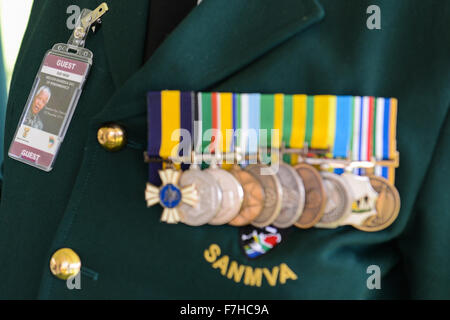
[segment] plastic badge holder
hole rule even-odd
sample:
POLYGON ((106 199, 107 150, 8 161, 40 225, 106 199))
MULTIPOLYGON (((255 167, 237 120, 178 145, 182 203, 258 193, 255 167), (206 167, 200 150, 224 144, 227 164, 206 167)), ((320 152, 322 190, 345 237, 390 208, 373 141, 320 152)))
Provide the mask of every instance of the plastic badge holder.
POLYGON ((45 171, 50 171, 53 167, 54 163, 76 107, 84 85, 93 62, 93 53, 84 47, 86 39, 90 29, 95 31, 101 22, 101 18, 108 10, 107 3, 102 3, 95 10, 83 9, 78 20, 75 28, 67 44, 60 43, 55 45, 45 55, 43 61, 37 74, 8 153, 10 157, 45 171))
POLYGON ((26 105, 23 112, 12 144, 9 150, 9 156, 15 159, 49 172, 52 168, 76 107, 91 66, 93 54, 87 49, 81 48, 73 49, 66 44, 57 44, 47 52, 35 80, 26 105))

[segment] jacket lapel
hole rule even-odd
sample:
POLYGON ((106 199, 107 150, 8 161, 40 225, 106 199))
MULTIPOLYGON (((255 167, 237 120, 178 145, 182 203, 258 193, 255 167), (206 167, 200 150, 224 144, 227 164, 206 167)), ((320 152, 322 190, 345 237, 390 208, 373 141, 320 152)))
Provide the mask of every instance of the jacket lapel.
POLYGON ((109 11, 102 26, 102 30, 104 37, 104 45, 113 80, 117 88, 121 87, 125 82, 134 73, 142 66, 147 28, 148 8, 149 4, 149 0, 135 0, 131 1, 115 0, 108 0, 109 11))
MULTIPOLYGON (((236 0, 205 0, 190 13, 166 39, 144 66, 134 73, 128 81, 117 91, 101 114, 97 118, 107 120, 129 117, 146 112, 145 96, 147 91, 168 89, 187 90, 203 90, 212 86, 242 68, 295 34, 321 19, 324 14, 322 7, 314 0, 250 0, 246 1, 236 0)), ((114 79, 119 83, 132 70, 125 70, 127 66, 116 66, 114 62, 120 64, 126 55, 139 58, 141 63, 144 48, 142 43, 137 44, 133 42, 143 38, 141 29, 136 31, 140 34, 131 36, 119 50, 109 50, 113 73, 118 72, 114 79)), ((127 30, 132 31, 125 21, 104 31, 108 49, 124 42, 115 36, 116 29, 127 25, 127 30)), ((135 28, 146 28, 147 13, 138 16, 133 24, 135 28)), ((135 11, 124 7, 124 11, 116 13, 118 17, 135 11)), ((144 3, 139 0, 139 9, 146 10, 144 3)), ((118 10, 111 6, 111 10, 118 10)), ((130 64, 135 68, 136 64, 130 64)))

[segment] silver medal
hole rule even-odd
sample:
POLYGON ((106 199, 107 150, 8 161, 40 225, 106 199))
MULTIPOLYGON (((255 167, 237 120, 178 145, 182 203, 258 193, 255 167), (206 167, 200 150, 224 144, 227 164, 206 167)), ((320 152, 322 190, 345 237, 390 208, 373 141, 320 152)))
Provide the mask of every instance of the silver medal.
POLYGON ((215 180, 208 172, 200 170, 197 165, 192 165, 191 168, 183 173, 180 179, 180 186, 182 187, 190 185, 194 185, 199 195, 199 200, 196 206, 191 206, 184 204, 180 204, 180 210, 182 213, 182 217, 181 221, 186 224, 192 226, 200 226, 207 223, 216 216, 221 205, 222 199, 222 192, 219 185, 215 180))
POLYGON ((283 191, 283 199, 281 211, 279 215, 273 223, 274 226, 280 228, 287 228, 293 225, 300 217, 303 211, 305 203, 305 190, 303 182, 300 176, 291 166, 284 163, 279 163, 279 168, 277 172, 277 176, 281 183, 283 191))
POLYGON ((209 169, 205 170, 207 172, 214 177, 214 178, 218 183, 222 192, 222 200, 221 205, 217 214, 208 224, 215 225, 221 225, 229 223, 239 213, 243 200, 244 194, 243 189, 239 182, 232 174, 225 170, 218 168, 212 165, 209 169))
POLYGON ((321 219, 316 225, 315 227, 322 228, 335 228, 339 226, 343 220, 344 220, 351 214, 352 202, 352 197, 351 192, 347 183, 340 175, 328 172, 321 172, 322 177, 327 196, 327 201, 323 217, 321 219))

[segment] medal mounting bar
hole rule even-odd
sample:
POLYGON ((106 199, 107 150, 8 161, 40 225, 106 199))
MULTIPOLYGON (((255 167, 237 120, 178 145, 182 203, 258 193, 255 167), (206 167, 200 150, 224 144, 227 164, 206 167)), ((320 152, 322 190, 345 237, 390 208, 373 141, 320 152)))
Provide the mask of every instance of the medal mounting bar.
POLYGON ((92 10, 87 9, 83 9, 77 21, 76 25, 72 34, 68 42, 68 45, 83 48, 90 29, 95 33, 99 28, 101 24, 101 18, 104 14, 108 12, 108 7, 106 3, 101 3, 96 9, 92 10))
POLYGON ((227 153, 217 154, 219 153, 210 154, 206 154, 191 152, 191 156, 179 157, 171 157, 167 159, 164 159, 160 157, 155 157, 149 156, 146 150, 143 154, 145 163, 189 163, 214 162, 220 162, 231 163, 238 162, 245 160, 258 160, 258 154, 248 154, 244 156, 231 152, 227 153))
MULTIPOLYGON (((395 152, 393 159, 383 160, 378 160, 374 158, 370 160, 352 160, 348 157, 347 159, 343 158, 342 159, 311 156, 313 155, 326 154, 328 150, 314 150, 306 148, 302 149, 290 148, 276 149, 280 155, 291 154, 299 155, 299 162, 304 162, 313 165, 323 165, 336 168, 351 169, 355 169, 359 168, 366 169, 370 169, 376 166, 395 168, 399 168, 399 151, 395 152)), ((244 155, 234 152, 218 154, 203 154, 195 153, 195 158, 199 161, 204 161, 208 162, 219 159, 227 163, 238 163, 244 160, 248 161, 261 159, 260 158, 261 151, 273 150, 275 149, 264 148, 260 148, 258 154, 248 154, 244 155)), ((158 157, 150 157, 147 152, 144 152, 144 162, 149 163, 157 162, 172 163, 192 163, 192 156, 180 157, 165 159, 158 157)))
POLYGON ((334 158, 324 157, 323 155, 329 154, 330 150, 321 150, 308 148, 308 144, 305 142, 305 147, 301 149, 297 148, 286 148, 283 146, 280 151, 281 154, 292 154, 300 156, 299 162, 305 162, 312 165, 323 165, 336 168, 349 169, 355 169, 359 168, 366 169, 370 169, 379 166, 393 168, 399 168, 399 152, 395 151, 393 159, 379 160, 373 157, 371 160, 352 160, 350 155, 345 158, 334 158))

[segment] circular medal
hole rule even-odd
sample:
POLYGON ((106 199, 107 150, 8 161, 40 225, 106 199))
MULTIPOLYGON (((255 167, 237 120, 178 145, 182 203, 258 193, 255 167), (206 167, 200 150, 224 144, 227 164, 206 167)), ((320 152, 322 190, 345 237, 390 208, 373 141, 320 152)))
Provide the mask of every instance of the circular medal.
POLYGON ((262 186, 258 180, 252 175, 248 172, 242 169, 238 166, 233 166, 233 169, 229 172, 238 180, 242 187, 244 192, 244 196, 242 205, 238 215, 234 219, 229 222, 230 225, 235 226, 244 226, 249 224, 261 213, 264 206, 264 190, 262 186))
POLYGON ((260 183, 263 187, 265 197, 264 202, 264 206, 259 216, 250 223, 254 226, 261 228, 272 224, 279 215, 281 210, 283 192, 281 184, 272 167, 261 164, 253 164, 246 167, 245 170, 253 175, 260 183))
POLYGON ((339 226, 341 221, 351 214, 352 210, 352 196, 349 187, 344 179, 340 176, 336 174, 328 172, 321 172, 321 174, 327 197, 327 200, 323 216, 319 222, 314 226, 321 228, 335 228, 339 226))
POLYGON ((243 189, 236 178, 231 174, 227 171, 220 168, 215 167, 211 167, 204 171, 208 173, 218 182, 220 188, 222 192, 222 201, 221 205, 217 214, 213 219, 209 221, 209 224, 214 225, 221 225, 226 224, 236 217, 240 210, 243 201, 244 193, 243 189))
POLYGON ((194 185, 198 192, 199 196, 199 200, 195 207, 183 203, 179 206, 182 213, 182 217, 181 221, 186 224, 192 226, 199 226, 207 223, 217 215, 222 199, 222 193, 218 184, 212 176, 208 173, 199 169, 193 165, 189 170, 183 172, 180 179, 180 186, 185 186, 194 185))
POLYGON ((274 226, 278 228, 287 228, 293 225, 300 217, 303 211, 305 203, 305 190, 302 179, 292 167, 284 163, 279 163, 279 168, 277 172, 277 176, 281 183, 283 191, 282 203, 282 207, 279 215, 273 223, 274 226))
POLYGON ((400 210, 400 197, 397 189, 387 180, 381 177, 373 176, 368 177, 372 186, 378 194, 378 198, 376 202, 376 215, 369 217, 360 225, 352 225, 356 228, 363 231, 373 232, 382 230, 390 226, 396 219, 400 210))
POLYGON ((305 206, 302 214, 295 224, 299 228, 305 229, 313 226, 322 218, 326 203, 326 195, 320 174, 315 168, 307 164, 302 163, 296 165, 294 168, 302 179, 305 187, 305 206))

